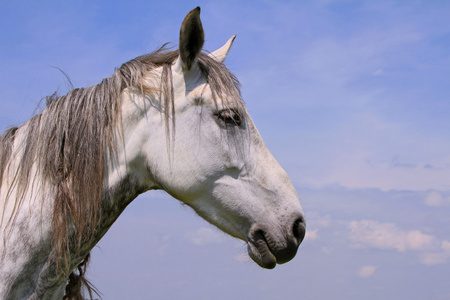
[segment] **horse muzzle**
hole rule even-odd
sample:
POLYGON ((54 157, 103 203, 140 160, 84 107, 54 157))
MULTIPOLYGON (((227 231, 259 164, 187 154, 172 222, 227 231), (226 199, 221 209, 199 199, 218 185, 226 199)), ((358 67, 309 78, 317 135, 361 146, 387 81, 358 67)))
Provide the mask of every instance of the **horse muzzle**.
POLYGON ((258 225, 254 225, 249 232, 247 242, 249 256, 261 267, 269 269, 273 269, 278 264, 282 264, 287 262, 294 258, 300 245, 304 238, 306 231, 304 219, 302 216, 297 216, 291 226, 288 226, 289 230, 286 234, 280 235, 283 237, 276 236, 269 230, 266 227, 258 225))

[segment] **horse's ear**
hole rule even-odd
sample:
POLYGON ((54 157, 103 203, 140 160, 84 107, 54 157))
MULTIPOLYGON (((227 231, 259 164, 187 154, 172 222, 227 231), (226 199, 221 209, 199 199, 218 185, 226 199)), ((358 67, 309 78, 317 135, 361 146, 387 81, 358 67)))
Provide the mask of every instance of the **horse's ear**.
POLYGON ((221 63, 223 63, 236 37, 236 35, 233 35, 222 47, 209 54, 210 57, 221 63))
POLYGON ((202 24, 200 18, 200 7, 197 7, 188 13, 182 23, 180 31, 179 46, 179 51, 183 69, 186 70, 190 70, 196 60, 202 49, 204 42, 204 33, 202 24))

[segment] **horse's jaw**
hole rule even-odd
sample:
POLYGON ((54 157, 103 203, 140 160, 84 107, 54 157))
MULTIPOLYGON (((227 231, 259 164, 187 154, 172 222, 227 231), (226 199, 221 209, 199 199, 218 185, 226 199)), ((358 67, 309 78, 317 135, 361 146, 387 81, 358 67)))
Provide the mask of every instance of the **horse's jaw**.
MULTIPOLYGON (((224 178, 216 180, 212 192, 207 194, 214 197, 200 197, 184 203, 190 206, 203 218, 224 232, 247 243, 247 249, 249 257, 262 268, 272 269, 278 264, 283 264, 293 259, 296 255, 297 251, 305 236, 306 228, 303 212, 301 208, 296 194, 282 195, 272 198, 279 200, 269 201, 262 195, 252 197, 250 193, 243 198, 238 196, 245 194, 239 190, 257 186, 255 182, 245 180, 247 184, 238 184, 235 179, 231 180, 229 175, 224 178), (286 205, 269 207, 275 203, 286 203, 286 205)), ((285 187, 284 192, 290 189, 285 187)), ((268 193, 273 195, 273 190, 268 193)), ((263 187, 256 190, 264 190, 263 187)))

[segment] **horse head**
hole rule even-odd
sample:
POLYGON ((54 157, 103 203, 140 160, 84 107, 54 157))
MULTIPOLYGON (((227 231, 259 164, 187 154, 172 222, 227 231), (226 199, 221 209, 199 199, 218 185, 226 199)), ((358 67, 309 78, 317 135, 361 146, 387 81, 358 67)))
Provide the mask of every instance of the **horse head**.
POLYGON ((209 54, 203 53, 204 33, 200 19, 200 8, 196 8, 187 15, 181 26, 179 48, 173 60, 165 67, 156 68, 146 74, 140 91, 128 90, 123 93, 122 113, 124 153, 127 159, 122 163, 143 189, 162 189, 194 209, 199 215, 225 232, 248 243, 248 254, 256 263, 265 268, 272 268, 293 258, 305 234, 304 217, 298 196, 288 176, 266 147, 242 100, 237 79, 222 65, 234 40, 234 36, 221 48, 209 54))

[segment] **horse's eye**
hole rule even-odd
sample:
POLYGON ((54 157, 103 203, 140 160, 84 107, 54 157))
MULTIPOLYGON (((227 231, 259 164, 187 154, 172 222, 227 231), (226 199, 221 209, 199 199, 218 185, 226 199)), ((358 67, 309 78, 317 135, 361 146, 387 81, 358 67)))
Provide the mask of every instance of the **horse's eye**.
POLYGON ((215 114, 218 119, 225 123, 225 125, 231 125, 240 126, 242 123, 242 117, 238 110, 231 108, 229 109, 225 109, 221 110, 215 114))

